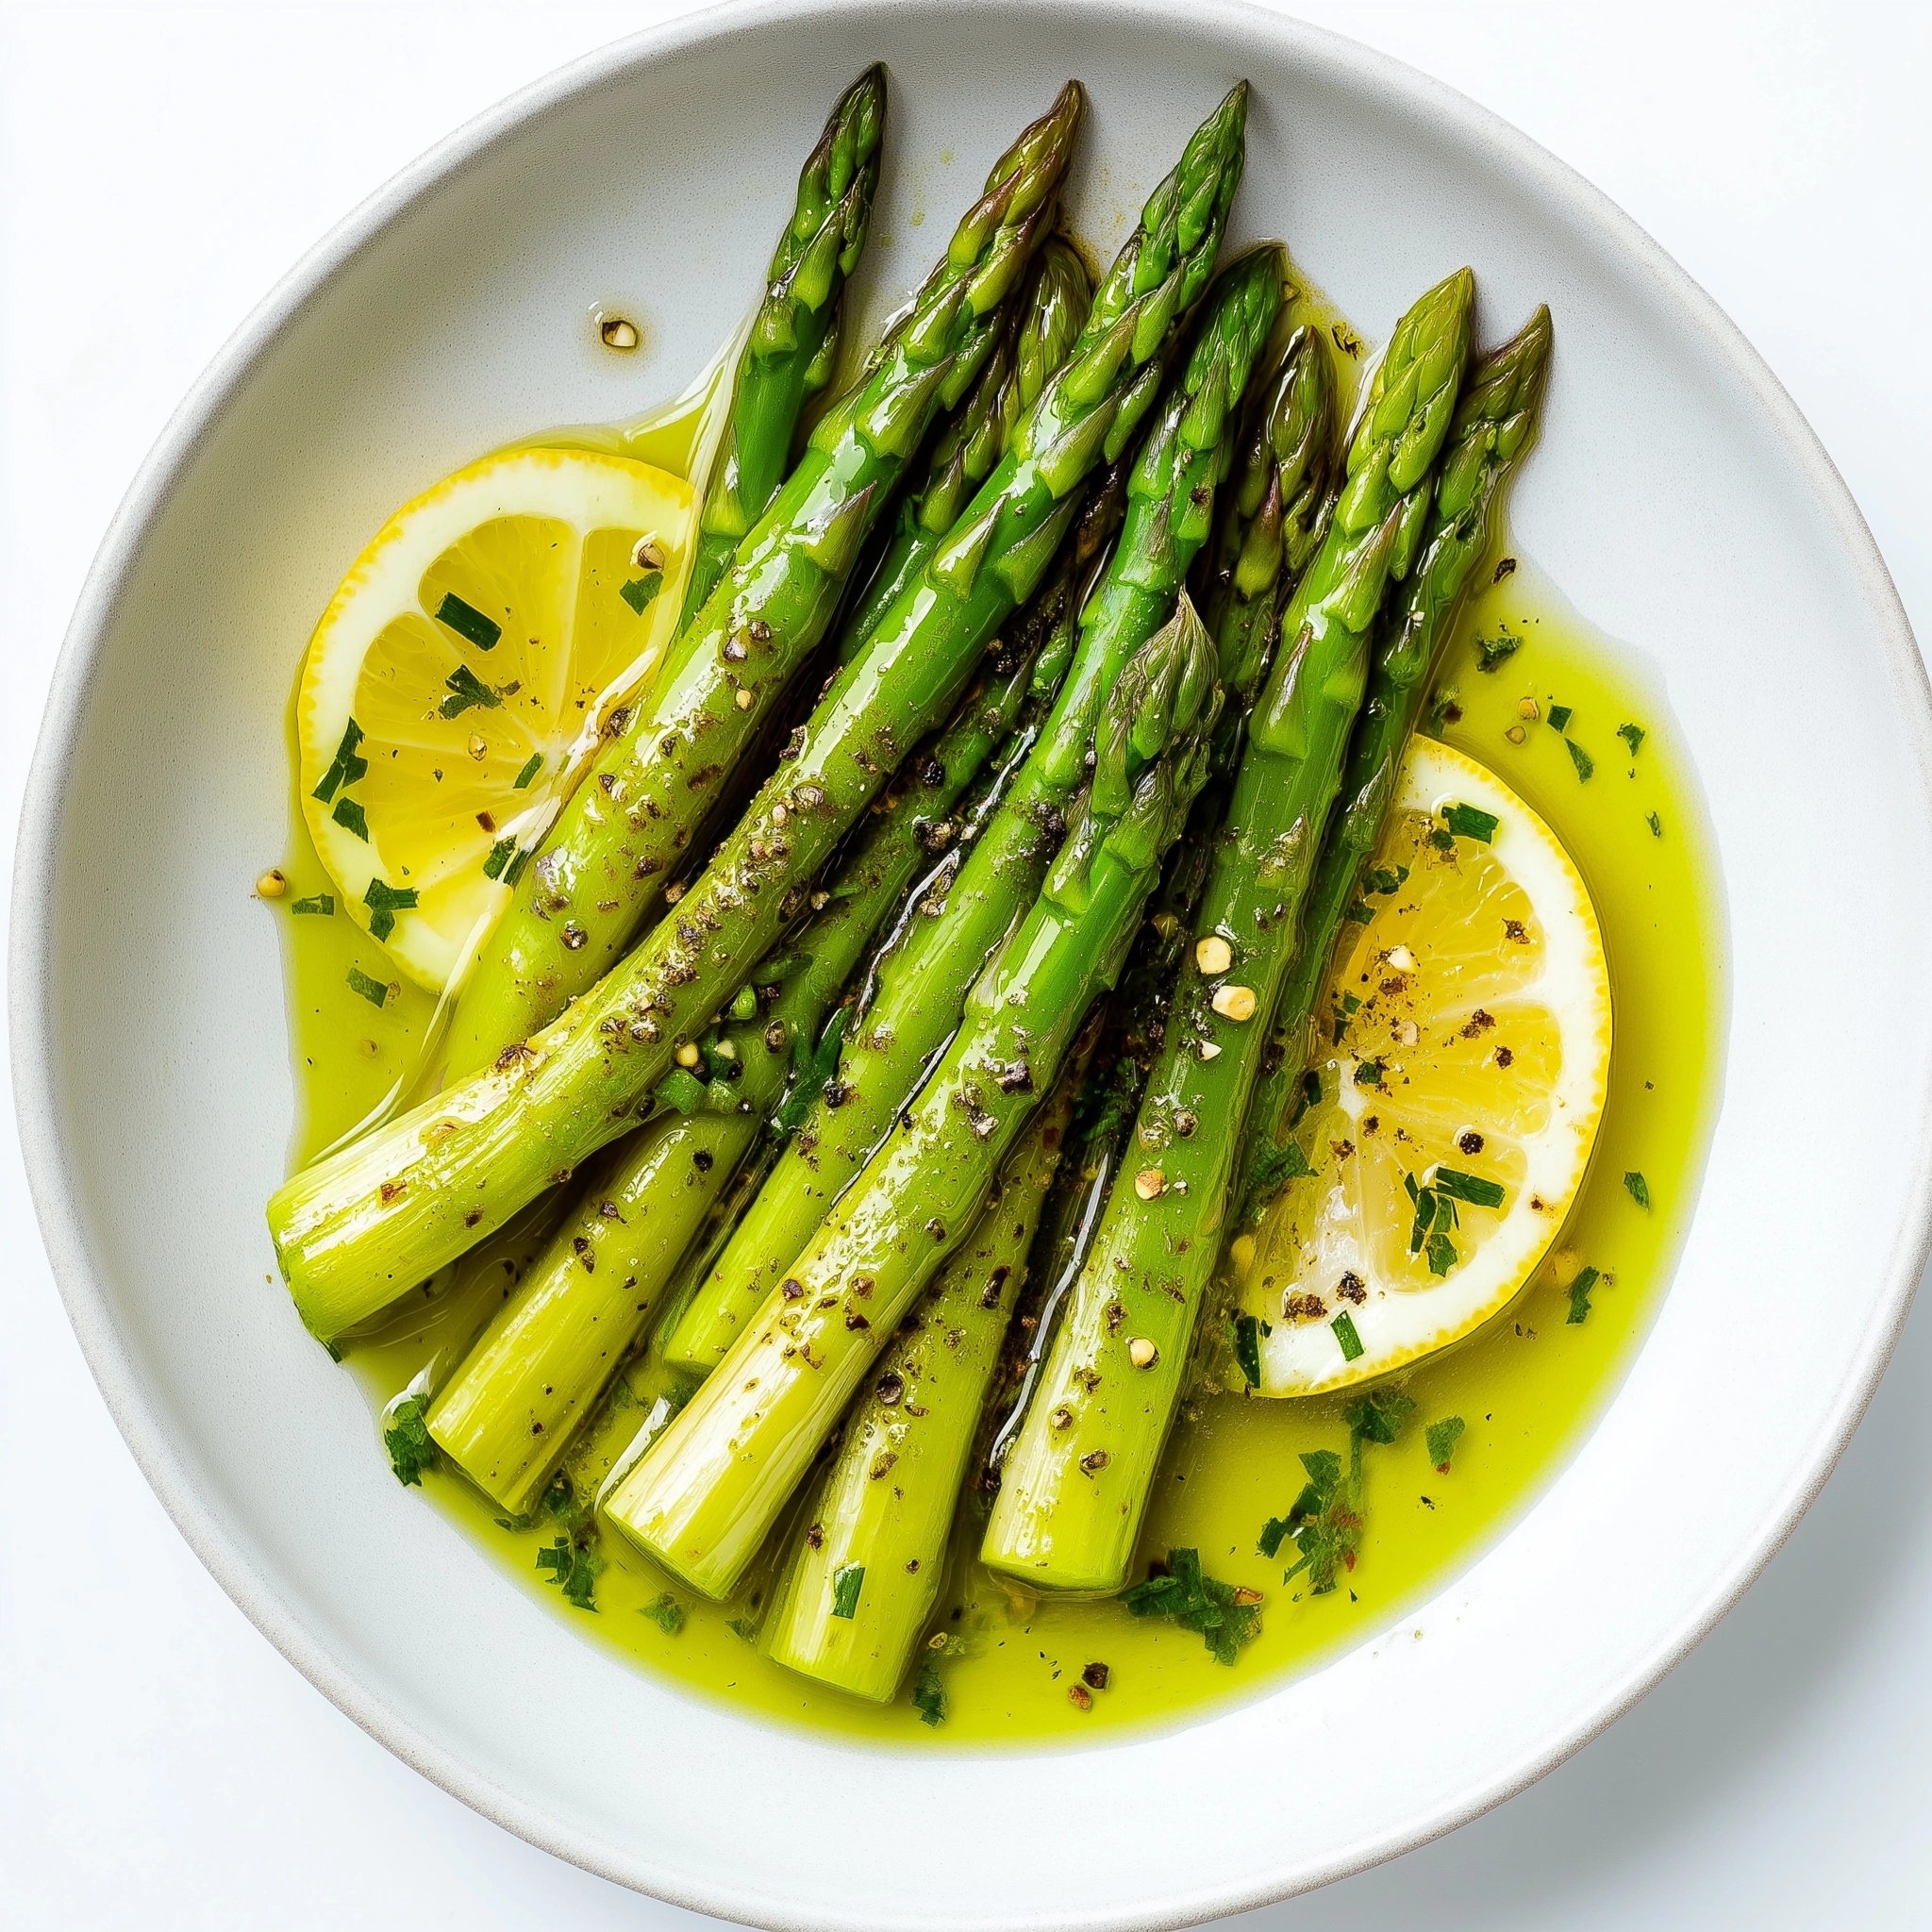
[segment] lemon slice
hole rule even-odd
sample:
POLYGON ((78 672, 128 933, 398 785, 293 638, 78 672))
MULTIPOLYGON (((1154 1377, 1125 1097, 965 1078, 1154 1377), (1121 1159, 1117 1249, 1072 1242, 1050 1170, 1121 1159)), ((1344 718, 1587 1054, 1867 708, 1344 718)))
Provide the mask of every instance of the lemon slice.
POLYGON ((596 741, 601 708, 637 687, 658 660, 674 629, 691 560, 695 495, 689 482, 641 462, 575 449, 526 449, 490 457, 452 475, 396 512, 363 551, 336 591, 310 641, 296 701, 300 793, 310 833, 347 910, 386 947, 404 974, 433 991, 443 989, 473 929, 491 913, 596 741))
POLYGON ((1367 1380, 1449 1345, 1509 1305, 1549 1250, 1582 1183, 1606 1099, 1611 1042, 1610 987, 1599 924, 1582 877, 1548 826, 1492 774, 1446 745, 1418 738, 1406 762, 1384 841, 1365 881, 1366 923, 1348 925, 1317 1011, 1316 1097, 1294 1133, 1307 1174, 1291 1183, 1257 1232, 1251 1258, 1237 1245, 1241 1307, 1258 1317, 1261 1394, 1303 1396, 1367 1380))

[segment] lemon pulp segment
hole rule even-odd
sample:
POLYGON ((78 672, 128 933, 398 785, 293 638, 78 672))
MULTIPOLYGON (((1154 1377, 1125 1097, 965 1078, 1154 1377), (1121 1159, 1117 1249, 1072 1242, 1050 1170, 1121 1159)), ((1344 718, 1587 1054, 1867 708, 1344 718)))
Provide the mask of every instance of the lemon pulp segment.
POLYGON ((1305 1111, 1294 1135, 1307 1173, 1290 1183, 1259 1228, 1238 1287, 1241 1309, 1258 1318, 1262 1394, 1298 1397, 1363 1381, 1442 1348, 1479 1326, 1516 1297, 1549 1249, 1583 1180, 1607 1091, 1611 1032, 1608 975, 1598 921, 1580 874, 1547 825, 1491 773, 1440 742, 1418 738, 1407 759, 1391 822, 1317 1008, 1305 1111))
POLYGON ((646 464, 587 451, 528 449, 490 457, 449 476, 391 517, 341 581, 310 641, 296 705, 300 797, 319 854, 350 911, 414 981, 435 991, 446 984, 468 935, 504 895, 503 880, 546 824, 596 738, 600 708, 644 680, 662 654, 676 618, 691 558, 695 496, 690 483, 646 464))

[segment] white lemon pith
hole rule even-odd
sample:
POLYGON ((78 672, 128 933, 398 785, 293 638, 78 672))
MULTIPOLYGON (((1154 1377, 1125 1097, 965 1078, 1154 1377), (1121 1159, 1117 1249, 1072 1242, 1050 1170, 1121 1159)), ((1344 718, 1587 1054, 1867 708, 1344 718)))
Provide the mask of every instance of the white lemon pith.
POLYGON ((600 706, 648 676, 674 630, 690 562, 694 492, 685 480, 641 462, 579 450, 530 449, 491 457, 456 473, 395 512, 358 558, 334 595, 309 644, 296 701, 300 795, 310 832, 345 910, 380 941, 406 974, 433 991, 443 988, 475 925, 504 895, 502 878, 552 816, 562 788, 594 740, 600 706))
POLYGON ((1582 1183, 1605 1104, 1612 1040, 1608 974, 1598 921, 1581 875, 1547 825, 1491 773, 1438 741, 1416 739, 1406 761, 1391 819, 1318 1005, 1309 1071, 1321 1083, 1294 1132, 1307 1174, 1291 1181, 1265 1218, 1240 1282, 1241 1308, 1259 1318, 1260 1393, 1303 1396, 1363 1381, 1450 1345, 1510 1304, 1549 1252, 1582 1183))

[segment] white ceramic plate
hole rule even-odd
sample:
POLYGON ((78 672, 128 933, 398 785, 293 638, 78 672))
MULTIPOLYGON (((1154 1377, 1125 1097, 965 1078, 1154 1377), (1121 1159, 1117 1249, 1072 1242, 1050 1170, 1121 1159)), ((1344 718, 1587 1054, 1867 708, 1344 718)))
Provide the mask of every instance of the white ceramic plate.
POLYGON ((1223 6, 781 2, 647 34, 547 79, 453 138, 346 221, 251 317, 170 425, 107 538, 66 642, 32 778, 16 879, 11 999, 23 1137, 48 1245, 84 1347, 132 1450, 186 1535, 239 1604, 321 1689, 398 1754, 511 1830, 613 1878, 715 1913, 780 1926, 1157 1926, 1194 1920, 1312 1886, 1417 1843, 1520 1789, 1617 1716, 1711 1626, 1792 1525, 1855 1424, 1895 1337, 1927 1243, 1927 1092, 1932 1091, 1932 765, 1925 684, 1904 614, 1856 507, 1787 396, 1725 319, 1627 220, 1544 153, 1464 100, 1361 49, 1275 17, 1223 6), (381 1463, 358 1391, 304 1335, 274 1274, 261 1204, 280 1175, 291 1096, 276 937, 249 883, 279 853, 288 811, 281 711, 306 633, 341 572, 394 503, 486 448, 545 424, 620 416, 678 387, 741 312, 824 104, 874 57, 894 77, 887 185, 861 295, 873 316, 919 275, 1002 141, 1077 73, 1093 103, 1073 199, 1081 229, 1108 249, 1197 120, 1241 73, 1257 85, 1236 235, 1276 234, 1364 329, 1383 330, 1412 293, 1461 261, 1476 265, 1491 340, 1547 297, 1560 343, 1542 444, 1514 500, 1517 536, 1588 615, 1653 654, 1708 796, 1734 948, 1724 1106, 1689 1245, 1653 1330, 1600 1427, 1513 1529, 1412 1616, 1324 1668, 1192 1726, 1073 1754, 867 1751, 734 1717, 613 1660, 503 1577, 381 1463), (646 350, 625 360, 594 348, 587 309, 613 298, 646 319, 646 350))

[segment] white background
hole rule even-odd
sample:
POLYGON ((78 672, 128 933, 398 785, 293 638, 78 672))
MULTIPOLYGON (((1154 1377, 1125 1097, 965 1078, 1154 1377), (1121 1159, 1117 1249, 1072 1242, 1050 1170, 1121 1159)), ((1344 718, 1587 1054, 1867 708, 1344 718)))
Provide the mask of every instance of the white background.
MULTIPOLYGON (((0 0, 0 822, 8 867, 21 791, 59 638, 96 542, 140 459, 181 394, 257 298, 343 212, 450 127, 558 63, 688 6, 673 4, 28 5, 0 0)), ((422 1928, 636 1928, 689 1918, 562 1865, 497 1830, 389 1757, 287 1667, 206 1576, 147 1491, 96 1395, 54 1291, 21 1175, 9 1108, 0 1123, 0 1456, 16 1506, 0 1540, 0 1927, 334 1930, 370 1916, 422 1928)), ((1916 1314, 1868 1419, 1819 1504, 1739 1610, 1636 1713, 1527 1795, 1439 1844, 1316 1896, 1253 1915, 1270 1932, 1414 1925, 1434 1931, 1925 1926, 1932 1907, 1932 1305, 1916 1314)), ((1909 0, 1623 0, 1587 7, 1569 0, 1309 0, 1299 12, 1424 68, 1518 124, 1622 202, 1731 311, 1807 411, 1864 508, 1922 636, 1932 641, 1932 9, 1909 0)), ((1794 1051, 1841 1051, 1849 1083, 1839 1119, 1792 1123, 1790 1186, 1802 1186, 1807 1134, 1857 1132, 1857 1079, 1883 1077, 1884 1049, 1847 1011, 1794 1015, 1794 1051)))

